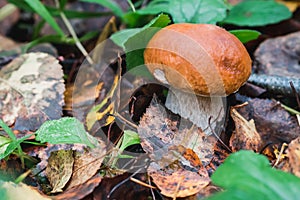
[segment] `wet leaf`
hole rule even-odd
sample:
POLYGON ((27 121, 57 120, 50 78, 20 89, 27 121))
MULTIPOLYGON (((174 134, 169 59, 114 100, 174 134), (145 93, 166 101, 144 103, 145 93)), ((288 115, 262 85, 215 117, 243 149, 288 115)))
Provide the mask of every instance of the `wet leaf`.
POLYGON ((14 124, 14 129, 22 131, 35 130, 46 120, 60 118, 62 113, 63 97, 64 88, 62 67, 58 64, 58 60, 48 54, 42 53, 28 53, 20 56, 4 67, 0 71, 0 118, 10 126, 10 125, 14 124))
POLYGON ((73 151, 71 150, 60 150, 58 151, 52 152, 51 155, 48 160, 48 165, 46 168, 46 175, 52 187, 52 189, 51 193, 63 192, 63 189, 70 179, 72 175, 73 169, 74 158, 73 157, 73 151))
POLYGON ((223 165, 220 166, 212 176, 212 180, 214 184, 224 188, 225 191, 212 196, 208 200, 217 199, 239 199, 243 200, 262 199, 268 200, 279 199, 298 199, 299 195, 300 179, 297 177, 291 174, 271 168, 268 159, 264 156, 248 151, 243 150, 236 153, 231 154, 225 161, 223 165))
POLYGON ((1 199, 10 200, 17 200, 21 199, 26 200, 49 200, 51 199, 47 197, 40 194, 37 189, 34 188, 22 183, 16 184, 12 182, 7 182, 0 180, 0 191, 1 199))
POLYGON ((48 142, 52 144, 64 144, 62 143, 70 144, 77 143, 84 144, 90 147, 95 147, 96 143, 97 143, 96 139, 87 132, 85 130, 83 125, 80 121, 75 118, 71 117, 63 117, 62 119, 56 120, 46 121, 36 132, 36 140, 43 142, 41 143, 48 142))
POLYGON ((236 108, 231 108, 230 113, 235 123, 235 130, 232 135, 230 139, 230 145, 232 149, 234 152, 242 149, 247 150, 252 150, 256 152, 260 151, 262 147, 262 143, 261 138, 256 129, 253 119, 249 121, 245 120, 235 109, 236 108))

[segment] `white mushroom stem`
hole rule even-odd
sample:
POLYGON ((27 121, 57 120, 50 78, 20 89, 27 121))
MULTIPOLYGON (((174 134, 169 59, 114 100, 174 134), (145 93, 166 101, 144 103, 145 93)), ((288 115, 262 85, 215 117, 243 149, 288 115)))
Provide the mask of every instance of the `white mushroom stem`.
POLYGON ((214 130, 214 134, 219 134, 224 125, 225 113, 225 97, 208 97, 198 96, 194 94, 181 91, 177 89, 170 88, 165 105, 170 110, 174 113, 178 114, 182 117, 187 119, 200 128, 208 135, 212 134, 214 130))

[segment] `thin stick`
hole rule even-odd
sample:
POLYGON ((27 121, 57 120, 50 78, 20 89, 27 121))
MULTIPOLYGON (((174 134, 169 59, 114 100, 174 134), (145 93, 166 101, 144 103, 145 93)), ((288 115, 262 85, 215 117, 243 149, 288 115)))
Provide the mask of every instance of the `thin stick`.
POLYGON ((233 152, 231 150, 221 139, 215 132, 211 126, 211 119, 213 118, 209 117, 209 127, 214 135, 223 146, 230 152, 233 152))
POLYGON ((132 177, 130 177, 130 180, 133 182, 141 185, 152 189, 156 189, 157 188, 153 186, 143 182, 139 180, 132 177))
POLYGON ((291 80, 290 85, 292 90, 294 95, 295 95, 295 96, 297 103, 299 110, 300 108, 300 103, 299 94, 298 94, 294 85, 292 81, 291 80))
MULTIPOLYGON (((60 11, 60 15, 69 32, 75 41, 75 44, 77 47, 86 58, 90 65, 94 64, 93 60, 92 59, 88 54, 88 53, 83 46, 79 40, 79 39, 76 34, 71 24, 65 15, 64 12, 60 11)), ((55 0, 56 6, 58 9, 59 7, 59 1, 57 0, 55 0)))

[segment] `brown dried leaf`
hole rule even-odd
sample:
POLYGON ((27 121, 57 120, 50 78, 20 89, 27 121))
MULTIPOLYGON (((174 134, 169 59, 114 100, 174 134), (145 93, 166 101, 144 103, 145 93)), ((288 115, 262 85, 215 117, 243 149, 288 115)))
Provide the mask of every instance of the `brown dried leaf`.
POLYGON ((37 130, 44 121, 61 117, 62 111, 62 106, 64 103, 64 98, 63 93, 65 89, 62 77, 63 77, 62 67, 54 57, 44 53, 29 53, 20 56, 7 65, 3 67, 0 71, 0 117, 9 125, 15 124, 15 129, 20 131, 37 130))
POLYGON ((175 198, 176 197, 185 197, 193 195, 197 193, 206 186, 210 183, 210 179, 207 174, 207 176, 202 176, 200 175, 196 172, 189 171, 184 169, 177 169, 173 170, 168 168, 165 168, 161 170, 157 170, 157 166, 153 166, 153 163, 152 164, 148 169, 148 171, 153 180, 153 181, 161 191, 161 195, 162 194, 166 196, 175 198))
POLYGON ((284 171, 290 172, 299 177, 300 177, 300 137, 298 137, 290 143, 286 152, 287 154, 288 160, 286 163, 283 168, 284 171))
POLYGON ((73 156, 73 151, 71 150, 58 150, 60 151, 51 152, 46 169, 46 175, 52 187, 52 189, 51 193, 63 192, 62 191, 64 190, 62 190, 68 182, 72 176, 74 159, 73 156))
POLYGON ((87 196, 94 191, 94 189, 98 186, 102 179, 103 178, 99 175, 101 174, 97 174, 91 178, 84 183, 71 188, 51 198, 54 200, 78 200, 82 199, 87 196))
POLYGON ((231 145, 233 151, 237 151, 242 149, 249 150, 253 150, 256 152, 260 151, 260 150, 262 143, 261 138, 256 129, 255 124, 253 120, 248 121, 244 118, 237 112, 235 108, 231 108, 230 112, 233 119, 235 123, 235 130, 232 135, 230 139, 230 147, 231 145))
POLYGON ((99 169, 106 154, 106 148, 105 143, 99 140, 99 145, 98 145, 94 148, 87 148, 83 153, 79 152, 75 152, 74 158, 74 162, 73 173, 70 181, 67 187, 67 190, 74 187, 84 183, 96 174, 96 173, 99 169))

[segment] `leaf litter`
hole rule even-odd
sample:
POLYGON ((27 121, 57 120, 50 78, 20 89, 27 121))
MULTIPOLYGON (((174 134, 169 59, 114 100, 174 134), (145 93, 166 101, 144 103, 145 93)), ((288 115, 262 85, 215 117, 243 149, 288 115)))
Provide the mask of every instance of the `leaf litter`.
POLYGON ((150 165, 148 169, 148 173, 152 178, 153 181, 161 191, 162 194, 172 198, 189 196, 197 193, 211 182, 207 171, 204 166, 208 164, 212 158, 213 152, 213 148, 216 142, 214 138, 210 136, 206 136, 201 130, 183 121, 182 122, 179 127, 179 122, 168 114, 165 108, 160 105, 155 96, 150 105, 141 119, 138 129, 143 149, 150 155, 151 161, 150 165))

